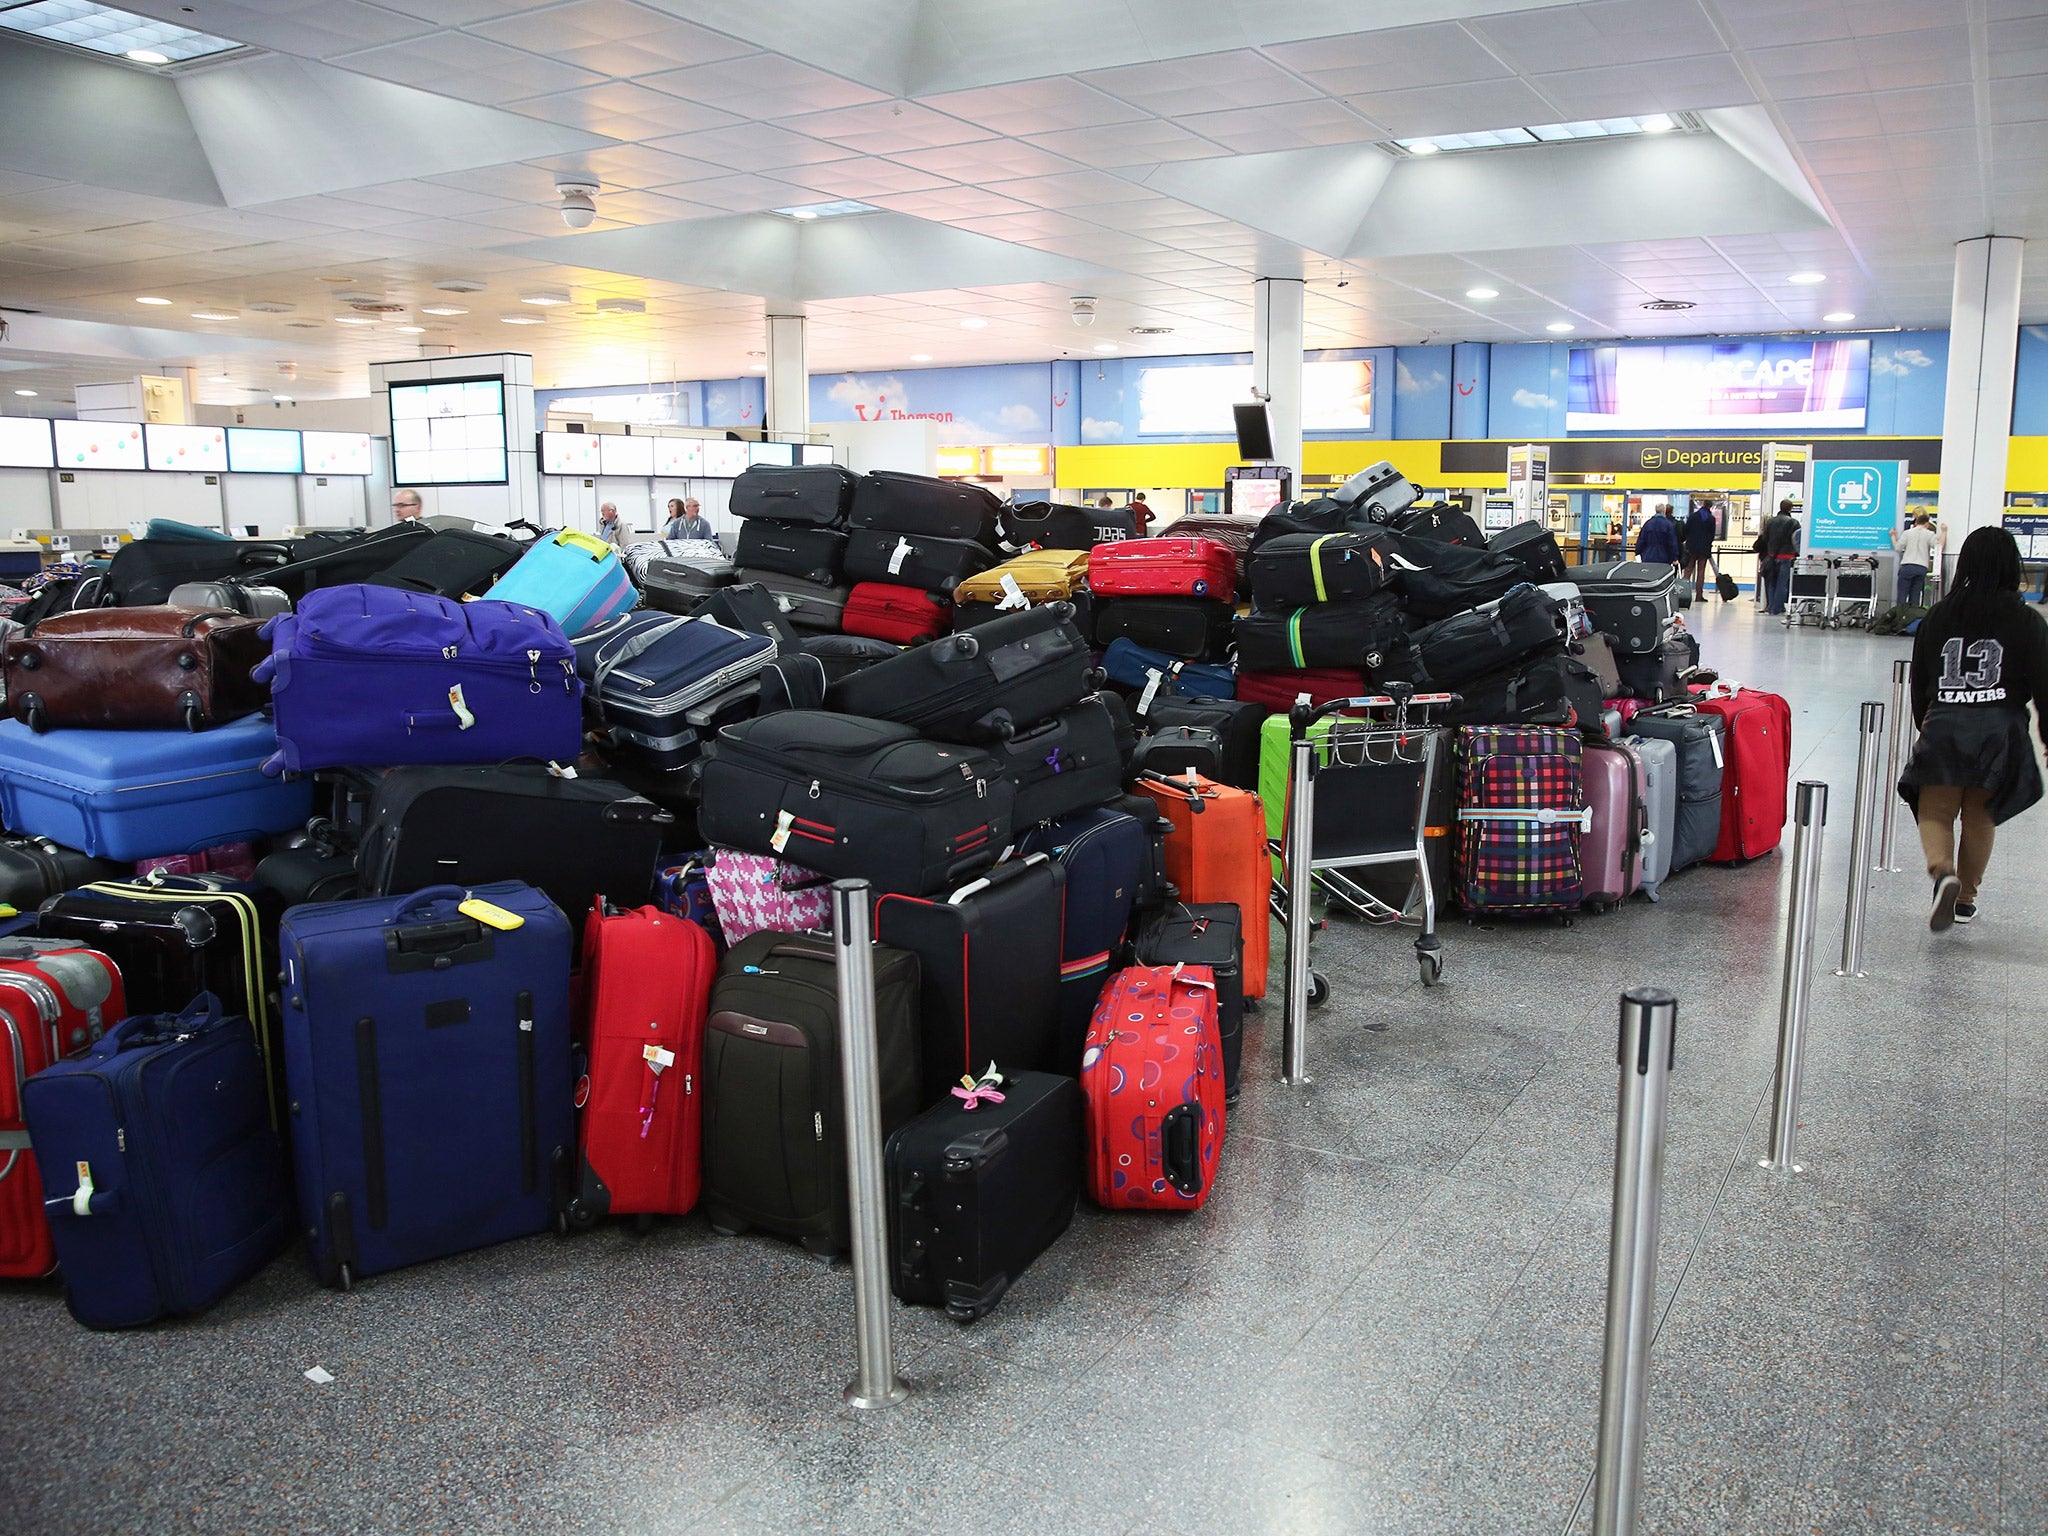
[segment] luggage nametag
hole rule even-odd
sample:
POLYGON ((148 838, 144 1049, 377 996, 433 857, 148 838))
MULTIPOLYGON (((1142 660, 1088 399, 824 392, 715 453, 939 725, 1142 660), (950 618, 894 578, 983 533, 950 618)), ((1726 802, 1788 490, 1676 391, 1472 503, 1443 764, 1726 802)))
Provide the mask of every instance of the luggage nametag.
POLYGON ((458 720, 460 729, 467 730, 475 725, 475 717, 466 705, 462 684, 458 683, 448 689, 448 701, 458 720))
POLYGON ((1708 737, 1717 769, 1724 769, 1724 764, 1720 733, 1710 731, 1708 737))
POLYGON ((78 1185, 71 1202, 74 1213, 82 1217, 90 1215, 90 1203, 94 1190, 89 1162, 81 1160, 76 1163, 78 1185))
POLYGON ((1005 611, 1031 607, 1030 598, 1022 591, 1013 574, 1004 572, 999 581, 1005 596, 996 605, 999 611, 1005 611))
POLYGON ((963 1073, 958 1086, 950 1088, 951 1095, 960 1099, 962 1110, 973 1110, 982 1102, 1003 1103, 1006 1095, 1000 1089, 1007 1080, 992 1061, 979 1080, 963 1073))
POLYGON ((511 931, 522 927, 525 920, 522 916, 482 899, 471 897, 460 902, 457 909, 460 914, 491 928, 503 931, 511 931))
POLYGON ((776 828, 769 840, 771 849, 778 854, 784 851, 792 831, 793 817, 788 811, 778 813, 776 828))
POLYGON ((547 773, 553 778, 568 780, 575 780, 578 776, 578 772, 573 765, 563 765, 550 761, 545 765, 547 773))
POLYGON ((891 553, 887 568, 891 575, 899 574, 904 563, 914 549, 906 538, 899 536, 899 541, 891 553))
POLYGON ((1164 681, 1163 673, 1155 668, 1147 668, 1148 682, 1136 705, 1137 714, 1146 715, 1164 681))

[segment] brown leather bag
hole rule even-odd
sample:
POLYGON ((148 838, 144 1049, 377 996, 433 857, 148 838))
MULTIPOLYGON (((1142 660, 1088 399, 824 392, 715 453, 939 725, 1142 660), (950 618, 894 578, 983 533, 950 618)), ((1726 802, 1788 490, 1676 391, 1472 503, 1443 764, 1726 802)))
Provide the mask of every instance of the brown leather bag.
POLYGON ((7 639, 0 658, 7 712, 39 731, 55 726, 201 729, 253 713, 268 704, 268 688, 251 680, 252 670, 269 653, 260 621, 230 611, 168 606, 76 610, 51 616, 7 639))

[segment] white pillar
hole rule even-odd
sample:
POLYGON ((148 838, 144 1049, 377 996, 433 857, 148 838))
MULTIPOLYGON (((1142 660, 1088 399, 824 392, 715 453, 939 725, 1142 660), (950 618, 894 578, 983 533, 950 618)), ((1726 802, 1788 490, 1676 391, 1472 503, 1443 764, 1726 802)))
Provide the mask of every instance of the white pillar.
POLYGON ((809 398, 804 315, 767 315, 765 424, 771 436, 800 438, 809 432, 809 398))
POLYGON ((1300 496, 1302 457, 1303 333, 1305 280, 1296 278, 1260 278, 1255 281, 1253 380, 1255 388, 1267 397, 1275 461, 1289 468, 1294 478, 1293 495, 1300 496))
POLYGON ((1953 561, 1968 530, 2000 523, 2004 501, 2018 339, 2023 240, 2012 237, 1983 237, 1956 244, 1943 437, 1940 509, 1947 561, 1953 561))

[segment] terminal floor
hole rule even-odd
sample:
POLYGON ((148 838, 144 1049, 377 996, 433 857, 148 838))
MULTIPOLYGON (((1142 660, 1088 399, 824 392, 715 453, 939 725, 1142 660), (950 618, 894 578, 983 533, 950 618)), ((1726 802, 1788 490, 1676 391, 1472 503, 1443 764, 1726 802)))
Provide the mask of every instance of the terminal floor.
POLYGON ((718 1239, 699 1219, 522 1242, 326 1293, 287 1258, 205 1318, 128 1335, 93 1335, 69 1322, 52 1287, 0 1288, 0 1505, 8 1532, 721 1532, 1486 1533, 1589 1531, 1614 1120, 1616 993, 1655 982, 1680 995, 1642 1529, 1668 1533, 2037 1532, 2048 1528, 2048 1017, 2042 1004, 2046 811, 2005 829, 1975 927, 1933 937, 1907 831, 1907 871, 1876 879, 1865 981, 1834 978, 1860 698, 1884 696, 1901 641, 1780 628, 1743 600, 1697 617, 1709 662, 1793 699, 1796 771, 1834 786, 1801 1143, 1814 1168, 1789 1185, 1757 1170, 1773 1061, 1787 859, 1682 874, 1663 897, 1564 928, 1446 926, 1446 984, 1420 990, 1404 935, 1337 925, 1318 945, 1336 997, 1312 1017, 1309 1090, 1278 1084, 1276 1014, 1255 1034, 1214 1200, 1189 1218, 1084 1211, 990 1319, 965 1329, 925 1310, 894 1313, 909 1403, 865 1418, 838 1405, 853 1359, 850 1276, 770 1239, 718 1239))

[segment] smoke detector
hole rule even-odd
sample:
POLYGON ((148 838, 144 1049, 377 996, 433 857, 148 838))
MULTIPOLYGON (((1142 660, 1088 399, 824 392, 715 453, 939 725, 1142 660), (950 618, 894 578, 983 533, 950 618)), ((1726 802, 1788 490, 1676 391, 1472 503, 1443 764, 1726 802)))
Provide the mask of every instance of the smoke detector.
POLYGON ((471 294, 483 292, 487 286, 483 281, 474 279, 457 277, 435 281, 433 287, 437 290, 450 293, 471 294))
POLYGON ((1094 296, 1077 295, 1070 298, 1073 323, 1078 327, 1084 328, 1095 324, 1098 299, 1094 296))
POLYGON ((572 229, 585 229, 593 222, 595 215, 595 195, 599 188, 596 182, 583 178, 557 179, 556 190, 560 198, 560 214, 565 225, 572 229))

